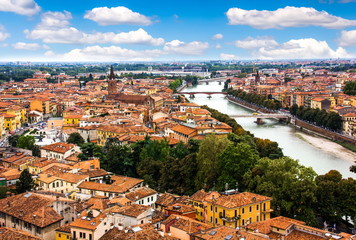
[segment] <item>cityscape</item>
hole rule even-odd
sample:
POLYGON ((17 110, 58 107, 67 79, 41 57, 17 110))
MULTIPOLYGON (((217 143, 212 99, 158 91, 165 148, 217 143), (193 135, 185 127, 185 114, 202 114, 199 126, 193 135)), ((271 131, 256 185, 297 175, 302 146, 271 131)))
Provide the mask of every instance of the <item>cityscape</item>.
POLYGON ((269 2, 261 1, 170 1, 89 1, 0 0, 0 239, 47 240, 179 240, 283 240, 356 240, 356 54, 356 2, 352 0, 325 0, 269 2))

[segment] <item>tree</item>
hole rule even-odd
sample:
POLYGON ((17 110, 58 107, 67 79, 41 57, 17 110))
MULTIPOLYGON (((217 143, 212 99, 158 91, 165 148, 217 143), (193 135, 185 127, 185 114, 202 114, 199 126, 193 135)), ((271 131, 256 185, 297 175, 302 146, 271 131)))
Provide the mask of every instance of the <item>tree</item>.
POLYGON ((34 136, 28 135, 24 135, 19 137, 17 143, 17 147, 31 150, 34 148, 35 140, 34 136))
POLYGON ((330 221, 334 222, 338 220, 342 217, 341 214, 338 202, 338 196, 340 193, 339 184, 342 179, 342 175, 336 170, 332 170, 324 175, 319 175, 316 179, 317 188, 316 191, 317 203, 316 201, 315 207, 317 214, 322 217, 323 221, 330 221))
POLYGON ((32 156, 38 157, 42 156, 41 155, 40 147, 38 145, 34 145, 32 149, 32 156))
POLYGON ((17 146, 18 139, 20 138, 20 135, 12 135, 8 137, 8 141, 10 146, 15 147, 17 146))
POLYGON ((259 152, 259 156, 262 158, 264 157, 268 157, 272 159, 283 157, 283 153, 281 148, 279 148, 278 143, 270 140, 269 139, 265 139, 255 138, 256 148, 257 146, 257 151, 259 152))
POLYGON ((317 175, 312 168, 300 165, 297 160, 294 160, 288 157, 283 157, 272 160, 268 158, 263 158, 259 159, 254 167, 244 175, 244 184, 249 191, 271 197, 273 198, 272 202, 272 206, 275 211, 275 214, 298 219, 306 222, 309 224, 315 224, 315 214, 313 208, 313 206, 316 201, 315 191, 317 186, 314 180, 317 175))
POLYGON ((199 150, 197 154, 197 162, 198 170, 196 180, 196 185, 198 189, 203 188, 211 190, 215 186, 217 177, 218 169, 218 159, 219 155, 223 152, 230 142, 226 137, 219 138, 215 135, 212 134, 205 137, 202 141, 200 145, 199 150))
POLYGON ((67 138, 67 143, 75 144, 78 145, 83 145, 81 144, 85 143, 85 141, 82 136, 78 133, 71 133, 69 136, 68 140, 67 138))
POLYGON ((345 94, 355 96, 356 94, 356 81, 353 81, 346 83, 344 87, 344 92, 345 94))
POLYGON ((31 191, 35 186, 35 184, 30 173, 29 173, 28 169, 26 169, 22 171, 20 175, 19 180, 20 181, 16 182, 16 190, 19 194, 27 191, 31 191))
POLYGON ((112 145, 104 148, 104 157, 102 158, 102 162, 101 162, 104 169, 111 172, 122 175, 133 177, 137 176, 136 169, 136 163, 134 162, 131 149, 129 145, 112 145))
POLYGON ((243 179, 243 175, 251 168, 255 165, 256 162, 259 158, 258 153, 256 150, 246 143, 239 143, 236 145, 232 143, 219 155, 218 161, 218 177, 217 190, 222 191, 224 190, 226 183, 230 186, 234 186, 237 182, 241 185, 243 179))
POLYGON ((97 145, 94 143, 85 143, 80 146, 81 150, 81 153, 77 156, 82 160, 86 160, 92 157, 102 158, 103 156, 103 150, 101 146, 97 145))

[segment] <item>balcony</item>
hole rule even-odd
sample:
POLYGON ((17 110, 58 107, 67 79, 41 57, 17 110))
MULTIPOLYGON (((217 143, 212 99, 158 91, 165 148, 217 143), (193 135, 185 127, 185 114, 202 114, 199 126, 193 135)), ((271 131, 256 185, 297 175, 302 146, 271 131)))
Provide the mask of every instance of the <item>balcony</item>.
POLYGON ((240 215, 232 217, 220 215, 221 216, 219 216, 222 221, 232 223, 238 221, 240 219, 240 215))
POLYGON ((261 213, 264 214, 270 213, 274 211, 273 209, 265 209, 267 210, 262 210, 261 213))

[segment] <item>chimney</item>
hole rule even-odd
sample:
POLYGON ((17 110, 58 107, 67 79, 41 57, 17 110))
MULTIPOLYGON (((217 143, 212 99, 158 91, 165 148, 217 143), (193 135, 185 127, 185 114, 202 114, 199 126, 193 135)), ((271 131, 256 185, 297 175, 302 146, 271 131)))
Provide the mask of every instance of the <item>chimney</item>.
POLYGON ((11 203, 12 202, 8 201, 7 202, 8 207, 11 207, 11 203))
POLYGON ((20 217, 23 217, 24 213, 23 214, 23 210, 20 210, 20 217))

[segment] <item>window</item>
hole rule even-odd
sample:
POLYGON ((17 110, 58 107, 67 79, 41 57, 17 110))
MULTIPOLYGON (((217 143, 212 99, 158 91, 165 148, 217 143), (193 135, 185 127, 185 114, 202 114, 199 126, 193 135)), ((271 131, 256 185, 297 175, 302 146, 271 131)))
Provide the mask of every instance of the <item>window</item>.
POLYGON ((249 212, 252 212, 252 206, 249 207, 249 212))
POLYGON ((212 212, 213 210, 213 208, 211 204, 210 209, 212 212))
POLYGON ((92 234, 89 234, 89 240, 92 240, 92 234))
POLYGON ((245 222, 243 218, 242 223, 242 225, 245 225, 245 222))
POLYGON ((259 205, 256 205, 256 209, 258 212, 259 208, 259 205))
POLYGON ((244 208, 242 208, 242 214, 244 214, 244 208))
POLYGON ((61 234, 58 234, 58 237, 61 238, 61 234))
POLYGON ((237 210, 234 211, 234 216, 237 217, 237 210))

